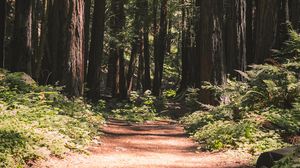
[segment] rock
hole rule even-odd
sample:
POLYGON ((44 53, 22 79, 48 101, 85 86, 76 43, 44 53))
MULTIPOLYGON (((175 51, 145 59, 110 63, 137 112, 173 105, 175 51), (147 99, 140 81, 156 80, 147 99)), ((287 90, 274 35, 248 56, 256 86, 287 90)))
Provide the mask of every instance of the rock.
POLYGON ((5 78, 5 80, 9 82, 9 83, 21 85, 23 84, 24 85, 28 85, 32 86, 37 84, 35 80, 34 80, 27 74, 23 72, 17 72, 13 73, 8 73, 5 78))
POLYGON ((32 79, 29 75, 23 72, 19 72, 20 78, 20 80, 24 82, 26 84, 31 85, 35 85, 36 83, 36 81, 32 79))
POLYGON ((8 72, 4 69, 1 69, 0 67, 0 80, 3 80, 5 77, 7 73, 8 72))
POLYGON ((278 161, 286 156, 294 153, 297 148, 299 148, 299 146, 291 146, 293 147, 289 147, 272 151, 263 153, 260 155, 257 161, 256 168, 272 168, 270 167, 274 166, 275 162, 278 161))

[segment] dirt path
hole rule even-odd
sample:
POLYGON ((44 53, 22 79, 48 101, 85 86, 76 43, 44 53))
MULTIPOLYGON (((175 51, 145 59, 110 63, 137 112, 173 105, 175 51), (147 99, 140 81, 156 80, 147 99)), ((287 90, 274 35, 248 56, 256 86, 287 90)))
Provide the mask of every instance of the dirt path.
POLYGON ((168 121, 150 122, 143 124, 129 124, 126 122, 114 120, 110 120, 103 130, 106 134, 101 139, 101 143, 90 147, 89 150, 91 154, 87 156, 81 155, 68 155, 64 160, 54 159, 50 159, 36 167, 42 168, 46 167, 53 168, 226 168, 231 168, 244 167, 249 161, 247 156, 243 154, 235 152, 210 153, 208 152, 197 152, 197 144, 186 137, 182 127, 177 124, 168 121))

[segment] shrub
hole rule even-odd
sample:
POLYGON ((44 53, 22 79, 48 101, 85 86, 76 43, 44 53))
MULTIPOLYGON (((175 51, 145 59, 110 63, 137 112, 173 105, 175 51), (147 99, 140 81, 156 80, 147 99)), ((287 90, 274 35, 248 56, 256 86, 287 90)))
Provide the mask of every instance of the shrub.
MULTIPOLYGON (((215 106, 201 105, 207 108, 203 111, 198 111, 190 115, 183 118, 182 121, 190 134, 197 140, 203 144, 204 149, 213 150, 219 150, 225 148, 239 148, 250 152, 255 153, 261 150, 269 150, 274 147, 280 147, 286 145, 280 135, 291 135, 299 133, 300 124, 299 119, 299 108, 300 84, 297 78, 297 73, 286 68, 285 62, 282 66, 270 65, 253 65, 249 71, 239 73, 244 77, 244 81, 238 81, 228 78, 226 84, 220 86, 216 86, 209 83, 204 83, 203 88, 213 91, 219 100, 219 105, 215 106)), ((291 67, 291 61, 288 66, 291 67)))
POLYGON ((129 102, 123 101, 125 102, 118 103, 114 102, 110 102, 110 103, 116 105, 113 107, 112 105, 113 111, 112 109, 111 114, 114 118, 136 122, 141 122, 149 120, 153 120, 157 119, 156 103, 156 99, 152 96, 150 91, 146 91, 145 93, 141 94, 137 92, 133 91, 132 93, 131 91, 129 102))
POLYGON ((21 167, 29 161, 48 157, 50 154, 62 157, 63 154, 71 150, 84 152, 84 147, 91 141, 93 137, 99 134, 98 130, 99 124, 102 124, 104 120, 100 113, 93 112, 91 106, 87 104, 81 99, 77 99, 71 100, 60 93, 60 88, 49 86, 39 86, 33 82, 28 82, 23 79, 24 74, 18 73, 14 73, 2 72, 2 76, 0 79, 0 161, 0 167, 21 167))

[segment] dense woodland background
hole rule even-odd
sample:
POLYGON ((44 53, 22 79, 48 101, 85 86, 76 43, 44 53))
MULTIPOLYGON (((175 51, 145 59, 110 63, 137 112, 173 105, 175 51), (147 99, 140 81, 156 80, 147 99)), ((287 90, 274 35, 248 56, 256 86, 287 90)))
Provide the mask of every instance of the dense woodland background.
MULTIPOLYGON (((202 150, 216 151, 233 150, 249 153, 256 157, 262 152, 280 148, 300 144, 300 0, 74 0, 0 0, 0 167, 13 167, 17 165, 23 166, 44 157, 43 150, 48 155, 62 156, 69 151, 82 151, 100 133, 99 127, 106 119, 115 118, 131 122, 141 122, 169 117, 179 119, 188 134, 201 145, 202 150)), ((299 156, 296 150, 280 160, 275 167, 290 167, 300 164, 299 156)))
MULTIPOLYGON (((137 90, 141 91, 152 90, 153 95, 159 96, 162 89, 172 88, 182 92, 189 87, 200 87, 203 81, 207 81, 217 84, 222 84, 228 75, 242 79, 235 70, 247 70, 247 65, 263 63, 272 56, 271 49, 279 49, 283 47, 283 42, 289 38, 288 32, 289 26, 299 31, 300 5, 299 0, 266 0, 262 1, 248 0, 183 0, 179 1, 171 0, 154 1, 144 0, 109 0, 105 1, 77 0, 1 0, 0 7, 1 17, 0 46, 2 51, 0 57, 1 67, 15 72, 20 71, 25 72, 30 75, 41 84, 54 84, 65 85, 65 92, 72 96, 86 96, 94 100, 99 100, 102 94, 108 94, 121 99, 127 98, 131 90, 137 90)), ((203 90, 200 95, 201 100, 206 103, 213 103, 209 92, 203 90)))

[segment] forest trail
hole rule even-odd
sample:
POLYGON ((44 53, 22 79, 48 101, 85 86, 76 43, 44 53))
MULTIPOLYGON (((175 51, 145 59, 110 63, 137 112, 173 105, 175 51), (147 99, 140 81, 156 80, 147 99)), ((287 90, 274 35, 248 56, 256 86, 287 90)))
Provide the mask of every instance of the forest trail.
POLYGON ((210 153, 212 152, 198 152, 196 143, 189 139, 180 125, 171 121, 159 121, 147 122, 143 124, 131 124, 124 121, 114 120, 110 120, 102 129, 105 134, 100 139, 101 143, 89 147, 90 155, 69 154, 65 159, 60 159, 52 158, 34 167, 39 168, 230 168, 247 167, 243 165, 249 164, 249 159, 247 155, 232 151, 228 152, 210 153))

